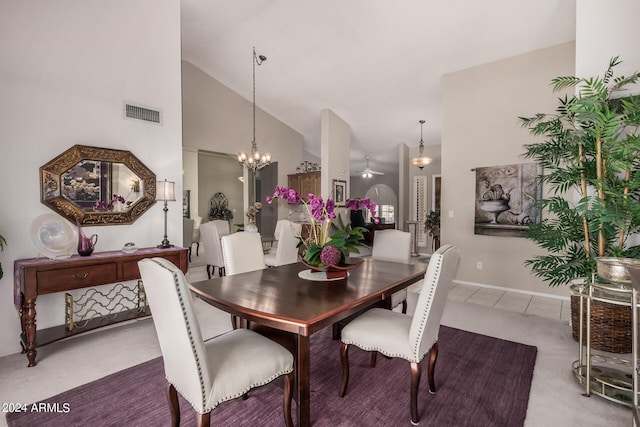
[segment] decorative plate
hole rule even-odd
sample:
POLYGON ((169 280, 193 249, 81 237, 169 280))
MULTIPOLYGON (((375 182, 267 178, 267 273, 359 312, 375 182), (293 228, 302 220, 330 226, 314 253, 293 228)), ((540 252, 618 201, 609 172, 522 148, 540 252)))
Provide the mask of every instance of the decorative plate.
MULTIPOLYGON (((310 269, 306 269, 298 272, 298 277, 306 280, 315 281, 333 281, 342 280, 346 277, 335 277, 327 278, 327 271, 313 271, 310 269)), ((348 277, 349 273, 347 271, 346 276, 348 277)))
POLYGON ((70 257, 74 252, 77 241, 77 237, 69 224, 56 214, 44 214, 34 219, 31 225, 31 233, 32 241, 39 253, 51 259, 60 259, 70 257))

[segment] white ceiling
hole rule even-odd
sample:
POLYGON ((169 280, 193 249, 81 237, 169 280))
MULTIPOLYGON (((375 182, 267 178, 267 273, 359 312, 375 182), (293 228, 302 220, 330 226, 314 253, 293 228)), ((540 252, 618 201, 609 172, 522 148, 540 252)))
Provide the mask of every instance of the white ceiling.
POLYGON ((365 155, 371 155, 371 169, 389 172, 397 170, 397 144, 402 142, 416 148, 420 138, 419 119, 425 119, 424 140, 430 153, 437 150, 441 136, 441 81, 444 74, 562 43, 575 39, 575 0, 482 0, 434 0, 182 0, 182 56, 248 100, 252 98, 252 46, 268 60, 256 70, 256 104, 303 135, 306 150, 320 156, 320 111, 328 107, 351 125, 351 170, 361 170, 365 165, 365 155))

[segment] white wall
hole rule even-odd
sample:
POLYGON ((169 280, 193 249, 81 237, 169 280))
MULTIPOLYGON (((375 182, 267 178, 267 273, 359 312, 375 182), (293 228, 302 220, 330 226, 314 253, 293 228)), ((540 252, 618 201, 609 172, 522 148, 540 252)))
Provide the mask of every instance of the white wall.
POLYGON ((333 196, 333 180, 345 180, 347 184, 345 199, 350 197, 350 186, 349 182, 350 172, 350 125, 328 108, 321 111, 321 189, 322 195, 325 199, 333 196))
POLYGON ((471 169, 478 167, 496 166, 527 162, 521 156, 524 151, 523 144, 534 141, 533 137, 521 127, 517 117, 555 110, 557 95, 550 90, 549 83, 552 78, 561 75, 572 75, 574 71, 574 42, 560 45, 445 75, 443 81, 442 185, 442 213, 441 217, 442 243, 450 243, 460 247, 461 261, 456 279, 468 282, 507 287, 536 292, 568 295, 568 288, 550 288, 524 266, 523 261, 543 252, 533 242, 523 237, 500 237, 474 234, 475 176, 471 169), (478 261, 483 263, 482 271, 475 268, 478 261), (448 217, 451 210, 453 217, 448 217))
MULTIPOLYGON (((637 22, 640 17, 640 0, 609 0, 605 2, 598 0, 578 0, 576 6, 576 75, 582 77, 600 76, 605 72, 611 58, 618 56, 624 62, 616 67, 616 76, 628 76, 634 72, 640 70, 640 49, 638 49, 638 41, 640 37, 640 27, 637 22)), ((633 93, 640 93, 640 83, 634 87, 633 93)))
MULTIPOLYGON (((176 0, 67 0, 63 2, 25 0, 0 2, 0 128, 2 132, 0 172, 2 202, 0 206, 0 232, 7 240, 8 246, 0 256, 5 273, 0 285, 0 355, 18 352, 20 327, 13 305, 13 260, 37 256, 30 238, 30 223, 39 215, 53 212, 39 202, 39 167, 73 145, 78 144, 129 150, 160 178, 176 181, 176 192, 182 194, 181 171, 182 165, 180 79, 180 2, 176 0), (124 100, 162 109, 164 119, 163 126, 123 119, 124 100)), ((154 246, 163 239, 163 214, 161 204, 157 203, 133 224, 120 226, 86 227, 85 234, 99 234, 96 251, 118 250, 126 241, 133 241, 140 247, 154 246)), ((64 324, 63 293, 39 297, 36 305, 38 328, 64 324)), ((181 244, 182 238, 181 202, 170 202, 168 236, 173 243, 181 244)))
MULTIPOLYGON (((182 65, 183 81, 182 93, 183 111, 183 145, 189 148, 236 155, 241 151, 251 150, 252 132, 252 101, 243 98, 189 62, 183 61, 182 65)), ((280 186, 288 186, 287 174, 294 174, 296 167, 303 161, 303 136, 284 123, 260 109, 258 101, 256 112, 256 137, 260 151, 272 153, 273 161, 278 161, 278 182, 280 186)), ((287 203, 279 203, 278 218, 286 218, 289 212, 287 203)), ((234 176, 230 179, 238 179, 234 176)))
POLYGON ((182 166, 183 186, 184 190, 190 190, 190 218, 195 218, 199 216, 205 219, 205 216, 199 213, 199 202, 198 198, 199 194, 198 187, 198 154, 197 150, 188 148, 183 148, 183 162, 182 166))

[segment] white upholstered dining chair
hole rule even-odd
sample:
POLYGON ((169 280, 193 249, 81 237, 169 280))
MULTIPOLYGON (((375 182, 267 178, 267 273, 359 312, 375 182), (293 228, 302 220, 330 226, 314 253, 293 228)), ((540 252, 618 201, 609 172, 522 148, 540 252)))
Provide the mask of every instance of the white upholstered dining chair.
POLYGON ((291 223, 289 220, 279 220, 278 223, 281 227, 276 226, 276 235, 277 243, 268 254, 265 255, 265 264, 270 267, 294 263, 298 261, 298 247, 297 247, 299 240, 296 236, 300 229, 300 224, 291 223))
MULTIPOLYGON (((376 230, 371 256, 373 260, 389 261, 406 264, 411 264, 411 233, 393 229, 376 230)), ((402 303, 402 313, 406 313, 407 309, 407 288, 393 294, 391 300, 391 307, 394 308, 402 303)))
POLYGON ((178 426, 180 421, 178 392, 193 406, 197 414, 197 426, 210 426, 210 412, 223 402, 243 396, 252 388, 264 385, 281 376, 285 376, 283 407, 286 426, 292 426, 291 405, 294 378, 293 357, 289 351, 267 338, 247 329, 236 329, 204 342, 200 330, 197 318, 193 310, 193 301, 182 271, 164 258, 141 259, 138 264, 150 307, 163 358, 165 375, 168 382, 167 395, 172 417, 172 426, 178 426))
POLYGON ((224 265, 225 271, 227 275, 233 275, 266 268, 261 238, 258 233, 248 232, 238 232, 222 237, 221 241, 224 265))
POLYGON ((451 245, 444 245, 432 255, 425 276, 422 289, 413 316, 381 308, 373 308, 353 320, 342 329, 341 336, 342 341, 340 352, 343 374, 339 395, 343 397, 346 393, 349 377, 349 368, 348 351, 350 346, 354 345, 363 350, 372 352, 371 367, 375 366, 377 351, 388 357, 397 357, 407 360, 410 364, 411 387, 410 392, 411 422, 415 425, 419 420, 417 402, 423 357, 428 354, 428 379, 430 393, 436 393, 434 373, 438 352, 437 344, 441 318, 447 295, 459 264, 459 256, 457 248, 451 245))
POLYGON ((218 267, 219 276, 223 276, 225 272, 224 269, 224 262, 221 244, 221 238, 226 235, 229 235, 230 230, 228 221, 218 220, 213 220, 200 225, 200 234, 201 240, 204 245, 204 257, 207 264, 206 268, 209 280, 215 272, 215 268, 218 267))

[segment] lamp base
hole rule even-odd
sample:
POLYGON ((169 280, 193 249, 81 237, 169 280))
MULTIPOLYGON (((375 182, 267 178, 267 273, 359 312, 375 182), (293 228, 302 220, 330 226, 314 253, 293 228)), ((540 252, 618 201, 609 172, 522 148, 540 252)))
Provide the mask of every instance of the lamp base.
POLYGON ((157 248, 164 249, 171 248, 175 246, 166 239, 162 241, 161 244, 157 245, 157 248))

